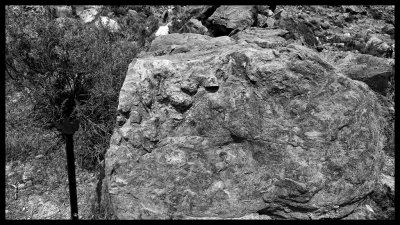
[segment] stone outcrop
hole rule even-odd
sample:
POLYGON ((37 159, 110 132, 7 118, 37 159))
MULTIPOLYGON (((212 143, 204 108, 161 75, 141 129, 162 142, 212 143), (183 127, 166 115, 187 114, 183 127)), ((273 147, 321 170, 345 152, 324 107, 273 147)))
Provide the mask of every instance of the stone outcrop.
POLYGON ((380 39, 376 36, 371 36, 371 37, 367 42, 365 46, 365 50, 363 51, 367 52, 372 55, 377 56, 384 56, 388 51, 391 47, 390 45, 380 39))
POLYGON ((267 29, 252 27, 236 34, 232 36, 233 39, 241 41, 244 41, 248 43, 254 43, 263 48, 273 48, 287 45, 287 42, 284 37, 288 34, 288 31, 280 29, 267 29))
POLYGON ((383 128, 386 124, 381 107, 375 94, 365 83, 347 78, 314 51, 304 46, 288 44, 283 37, 287 31, 270 29, 263 31, 250 29, 239 32, 231 38, 226 36, 214 38, 197 34, 171 34, 158 37, 153 41, 150 51, 133 60, 129 67, 126 78, 120 92, 118 126, 113 135, 105 159, 105 172, 101 187, 103 194, 101 205, 110 208, 118 219, 169 219, 246 218, 329 219, 346 217, 359 207, 373 191, 381 178, 385 138, 383 128))
POLYGON ((253 5, 245 6, 222 6, 218 7, 212 15, 208 19, 212 25, 207 27, 212 30, 213 30, 214 36, 218 36, 225 35, 229 34, 229 32, 235 29, 243 30, 244 28, 249 27, 254 24, 256 16, 256 10, 253 5))
POLYGON ((373 90, 385 96, 387 93, 387 89, 389 85, 389 81, 394 77, 394 59, 390 59, 377 57, 365 54, 360 54, 348 52, 325 52, 321 54, 324 59, 337 67, 341 73, 352 79, 362 81, 366 83, 373 90))
POLYGON ((208 29, 204 26, 202 24, 199 20, 195 19, 191 18, 193 19, 189 19, 189 21, 185 23, 183 27, 179 30, 179 33, 195 33, 205 35, 209 34, 208 33, 208 29))

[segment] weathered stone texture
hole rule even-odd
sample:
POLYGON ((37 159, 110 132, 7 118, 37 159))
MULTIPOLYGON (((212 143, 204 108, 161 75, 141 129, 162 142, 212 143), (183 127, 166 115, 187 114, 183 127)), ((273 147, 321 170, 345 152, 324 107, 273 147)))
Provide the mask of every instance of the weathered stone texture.
POLYGON ((249 6, 241 5, 235 6, 231 5, 233 6, 220 6, 209 19, 212 23, 216 24, 232 29, 242 29, 248 27, 250 27, 254 22, 254 18, 256 11, 256 10, 253 5, 247 5, 249 6))
POLYGON ((153 42, 150 52, 134 60, 130 65, 119 98, 120 126, 115 132, 105 159, 105 178, 114 212, 119 219, 148 219, 239 218, 260 213, 262 218, 318 219, 327 218, 341 218, 351 213, 374 188, 380 176, 384 138, 382 128, 381 108, 375 95, 367 85, 343 76, 313 51, 303 46, 281 43, 273 48, 239 38, 235 41, 228 37, 213 38, 195 34, 172 34, 159 37, 153 42), (182 47, 185 51, 171 51, 182 47))

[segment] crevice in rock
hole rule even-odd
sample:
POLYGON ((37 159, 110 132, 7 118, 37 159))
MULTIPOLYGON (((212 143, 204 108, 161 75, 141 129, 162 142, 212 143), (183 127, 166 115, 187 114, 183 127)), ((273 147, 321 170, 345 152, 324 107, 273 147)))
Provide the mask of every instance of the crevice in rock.
POLYGON ((197 17, 197 19, 201 21, 204 25, 204 23, 216 10, 220 5, 213 5, 213 6, 209 8, 202 14, 197 17))
POLYGON ((274 211, 277 211, 275 210, 276 209, 272 210, 269 208, 266 208, 262 209, 256 212, 260 215, 266 215, 272 218, 273 219, 288 219, 278 214, 274 214, 274 211))
POLYGON ((179 105, 173 105, 171 104, 177 112, 181 113, 182 114, 183 114, 191 108, 192 104, 188 105, 189 106, 179 105))
POLYGON ((96 187, 97 199, 97 203, 100 207, 101 201, 102 194, 101 193, 103 180, 105 176, 105 169, 103 165, 100 165, 100 173, 98 177, 98 182, 96 187))
POLYGON ((119 110, 118 109, 118 113, 124 117, 126 119, 128 119, 130 114, 130 110, 127 111, 119 110))
POLYGON ((197 92, 197 90, 195 91, 189 91, 189 90, 185 88, 181 88, 181 91, 186 94, 190 96, 194 96, 197 92))
POLYGON ((240 137, 236 135, 231 133, 230 135, 233 141, 233 143, 242 143, 246 141, 246 138, 240 137))
POLYGON ((313 212, 317 210, 317 208, 307 208, 296 206, 294 206, 286 204, 284 205, 290 209, 290 210, 294 212, 298 212, 306 214, 306 213, 313 212))
POLYGON ((212 86, 210 87, 205 87, 205 90, 208 92, 214 93, 218 91, 219 89, 219 87, 217 86, 212 86))
POLYGON ((212 37, 227 36, 235 29, 232 28, 228 28, 222 25, 212 23, 212 22, 207 21, 203 24, 206 26, 210 33, 212 37))

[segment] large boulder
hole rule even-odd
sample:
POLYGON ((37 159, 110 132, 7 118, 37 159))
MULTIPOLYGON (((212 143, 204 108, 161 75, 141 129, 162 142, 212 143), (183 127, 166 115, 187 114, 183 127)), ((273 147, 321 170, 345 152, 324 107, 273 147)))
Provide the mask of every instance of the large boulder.
POLYGON ((238 6, 219 6, 216 10, 208 19, 213 25, 222 27, 228 30, 239 29, 241 30, 254 24, 256 16, 256 11, 255 7, 251 5, 248 6, 242 5, 238 6))
POLYGON ((368 84, 371 89, 385 96, 386 96, 389 83, 390 79, 394 77, 394 59, 382 58, 373 56, 366 54, 361 54, 349 52, 338 52, 329 51, 321 53, 322 58, 329 62, 337 68, 338 68, 341 73, 352 79, 362 81, 368 84))
POLYGON ((394 102, 389 98, 393 91, 394 87, 393 81, 395 73, 394 69, 395 63, 394 59, 381 58, 365 54, 361 54, 348 52, 324 52, 319 55, 328 62, 336 67, 340 73, 352 79, 364 82, 376 93, 378 103, 381 105, 383 118, 386 120, 386 126, 382 127, 386 138, 383 149, 386 154, 390 157, 394 157, 395 148, 394 146, 395 134, 394 125, 395 117, 394 102))
POLYGON ((119 219, 160 219, 251 218, 326 219, 341 218, 351 213, 373 190, 380 179, 382 164, 382 150, 384 139, 382 128, 384 122, 376 96, 366 84, 351 79, 336 72, 335 68, 318 56, 313 50, 297 45, 260 46, 256 43, 239 39, 235 41, 228 37, 213 38, 197 34, 170 34, 155 38, 149 53, 134 59, 130 65, 120 93, 118 109, 118 128, 114 131, 105 159, 105 172, 100 187, 102 198, 98 200, 119 219))

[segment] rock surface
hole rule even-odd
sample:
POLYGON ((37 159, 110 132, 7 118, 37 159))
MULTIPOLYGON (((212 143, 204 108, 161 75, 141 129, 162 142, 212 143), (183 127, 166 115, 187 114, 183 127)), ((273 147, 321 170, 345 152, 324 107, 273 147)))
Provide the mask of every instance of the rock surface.
POLYGON ((181 33, 195 33, 205 35, 209 34, 208 33, 208 29, 204 26, 202 24, 199 20, 191 18, 188 22, 187 21, 184 25, 179 31, 181 33))
POLYGON ((105 176, 103 180, 103 204, 108 205, 119 219, 245 218, 257 214, 264 218, 315 219, 346 217, 356 209, 374 189, 380 179, 383 164, 384 128, 386 122, 382 117, 382 109, 373 91, 365 84, 342 75, 328 62, 320 58, 316 52, 306 47, 287 43, 283 40, 277 45, 261 45, 269 39, 280 40, 283 30, 268 30, 273 36, 263 35, 249 38, 251 30, 238 33, 236 39, 225 37, 213 38, 196 34, 171 34, 156 38, 149 52, 133 60, 129 67, 119 98, 120 127, 114 132, 105 160, 105 176))
POLYGON ((108 29, 113 32, 119 31, 120 29, 120 27, 118 23, 114 20, 104 16, 100 16, 98 20, 95 23, 96 27, 104 27, 108 29))
POLYGON ((72 10, 71 6, 54 6, 55 13, 57 18, 61 17, 65 17, 72 16, 72 10))
POLYGON ((386 89, 388 88, 390 79, 394 77, 394 59, 390 59, 377 57, 365 54, 360 54, 348 52, 324 52, 321 56, 327 61, 336 66, 339 70, 343 74, 352 79, 362 81, 366 83, 373 90, 386 96, 386 89))
POLYGON ((98 8, 97 8, 91 7, 93 8, 88 8, 81 11, 78 11, 77 14, 84 23, 89 23, 95 20, 98 13, 99 13, 98 8))
POLYGON ((212 24, 218 26, 223 27, 229 30, 238 29, 242 30, 243 29, 250 26, 254 23, 254 19, 256 10, 253 5, 247 6, 222 6, 218 7, 214 13, 208 19, 212 24))
POLYGON ((284 37, 288 34, 288 31, 280 29, 266 29, 253 27, 247 29, 232 36, 233 39, 246 41, 248 43, 254 43, 263 48, 272 48, 282 46, 286 46, 287 42, 284 37))

